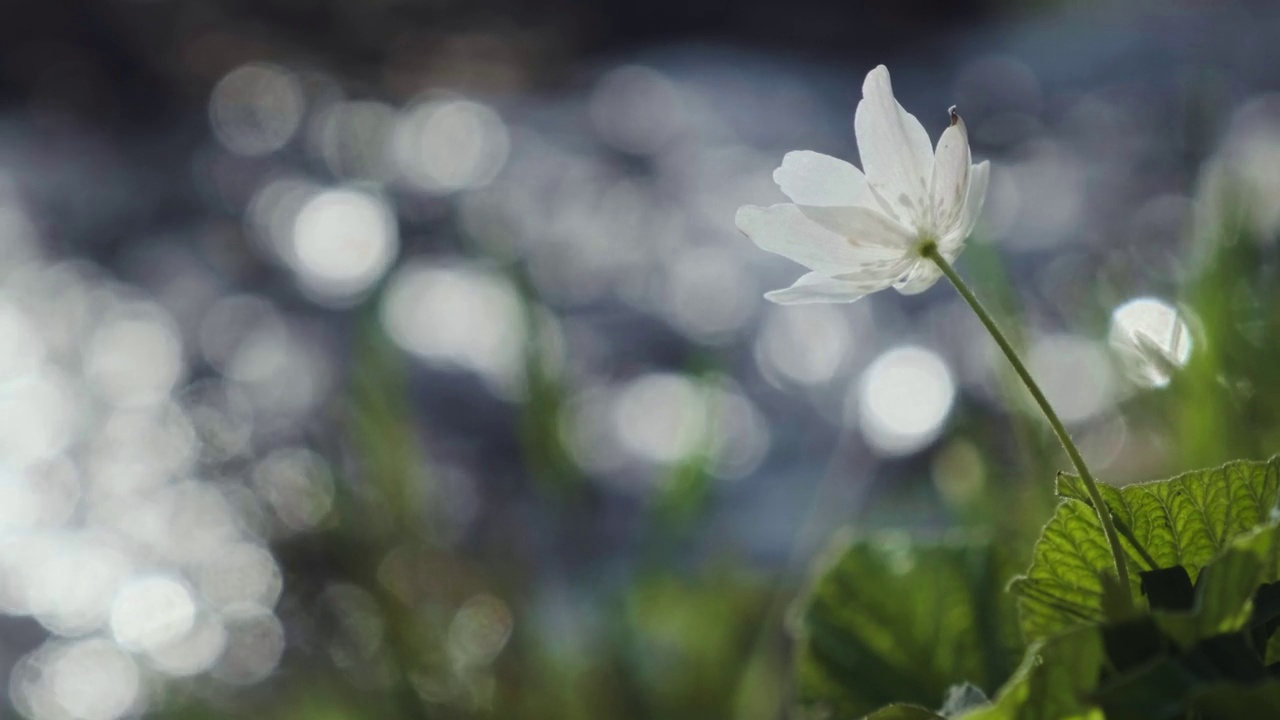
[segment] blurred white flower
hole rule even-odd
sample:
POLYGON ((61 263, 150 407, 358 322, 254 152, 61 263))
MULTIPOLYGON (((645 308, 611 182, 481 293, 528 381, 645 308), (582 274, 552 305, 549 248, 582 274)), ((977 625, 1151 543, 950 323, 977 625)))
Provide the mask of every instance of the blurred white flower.
POLYGON ((980 213, 988 182, 989 162, 972 165, 965 125, 952 107, 951 126, 944 131, 934 151, 922 124, 895 101, 887 69, 880 65, 867 75, 855 117, 857 141, 865 173, 846 161, 809 151, 789 152, 772 177, 793 202, 764 208, 744 205, 736 214, 736 226, 762 248, 798 262, 812 270, 790 287, 765 294, 776 303, 852 302, 867 294, 892 286, 904 295, 926 291, 942 274, 921 252, 932 242, 950 262, 958 256, 980 213))

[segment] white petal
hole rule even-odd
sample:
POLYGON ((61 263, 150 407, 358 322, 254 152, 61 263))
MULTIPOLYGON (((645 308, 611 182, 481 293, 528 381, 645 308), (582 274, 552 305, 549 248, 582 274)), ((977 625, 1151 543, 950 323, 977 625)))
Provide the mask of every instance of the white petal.
POLYGON ((865 176, 859 169, 844 160, 811 151, 794 151, 786 154, 780 167, 773 172, 773 179, 790 199, 797 204, 824 207, 860 205, 874 207, 876 202, 868 189, 865 176))
POLYGON ((856 301, 868 293, 887 287, 890 283, 872 284, 838 280, 816 273, 807 273, 789 288, 767 292, 765 298, 778 304, 845 303, 856 301))
POLYGON ((902 108, 894 98, 888 71, 883 65, 868 73, 863 86, 863 95, 855 114, 855 128, 863 169, 871 186, 902 222, 917 226, 927 215, 930 179, 932 174, 933 150, 927 134, 917 119, 902 108))
POLYGON ((893 287, 900 293, 904 295, 913 295, 921 293, 933 286, 942 276, 942 272, 931 260, 921 259, 916 261, 909 271, 905 273, 894 283, 893 287))
POLYGON ((801 211, 809 218, 842 237, 856 247, 865 248, 869 257, 897 258, 914 245, 916 235, 879 209, 874 210, 863 207, 822 207, 800 206, 801 211))
POLYGON ((965 209, 971 168, 971 157, 965 123, 957 117, 957 123, 945 130, 939 140, 935 155, 931 185, 933 205, 934 229, 945 236, 958 228, 965 209))
POLYGON ((943 238, 943 246, 950 245, 962 242, 969 237, 981 214, 988 186, 990 165, 989 161, 985 161, 972 165, 964 210, 957 229, 943 238))
POLYGON ((871 236, 871 229, 864 236, 868 242, 868 247, 852 245, 846 238, 811 219, 794 204, 779 204, 764 208, 753 206, 744 206, 739 209, 735 219, 737 227, 762 249, 784 256, 813 270, 832 276, 857 270, 868 264, 883 261, 885 250, 874 245, 887 245, 892 239, 881 239, 878 243, 871 236))

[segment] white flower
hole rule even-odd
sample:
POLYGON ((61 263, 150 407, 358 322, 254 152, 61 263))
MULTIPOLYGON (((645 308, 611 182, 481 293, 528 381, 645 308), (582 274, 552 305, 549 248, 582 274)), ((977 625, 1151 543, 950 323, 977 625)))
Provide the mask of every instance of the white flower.
POLYGON ((762 248, 801 263, 812 270, 788 288, 767 293, 765 297, 777 303, 849 302, 890 286, 907 295, 922 292, 934 284, 942 272, 921 253, 931 243, 951 262, 958 256, 979 215, 988 185, 989 162, 972 165, 965 125, 952 108, 951 125, 941 135, 935 152, 921 123, 894 99, 888 70, 880 65, 867 75, 855 117, 857 142, 865 173, 846 161, 809 151, 789 152, 772 177, 794 204, 780 204, 765 208, 744 205, 735 216, 738 228, 762 248))

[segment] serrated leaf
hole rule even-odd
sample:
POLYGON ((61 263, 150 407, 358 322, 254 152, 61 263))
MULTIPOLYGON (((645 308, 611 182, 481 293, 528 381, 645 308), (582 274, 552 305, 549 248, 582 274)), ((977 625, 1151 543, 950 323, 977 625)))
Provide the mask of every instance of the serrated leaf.
POLYGON ((856 718, 886 703, 905 702, 934 707, 940 704, 949 685, 965 680, 992 690, 1010 673, 1018 650, 1016 619, 1011 597, 1003 591, 1007 575, 1006 564, 989 540, 962 539, 932 543, 915 543, 902 534, 846 541, 838 546, 834 559, 819 573, 803 606, 797 665, 799 701, 833 719, 856 718))
MULTIPOLYGON (((1117 488, 1105 486, 1099 488, 1119 528, 1130 565, 1135 596, 1140 571, 1182 566, 1194 581, 1204 566, 1234 537, 1268 519, 1280 498, 1280 457, 1265 462, 1237 461, 1215 468, 1191 472, 1169 479, 1117 488)), ((1044 638, 1078 624, 1103 621, 1100 573, 1112 567, 1112 558, 1099 523, 1078 478, 1064 474, 1059 477, 1058 490, 1063 498, 1035 546, 1031 568, 1011 586, 1018 599, 1020 626, 1027 640, 1044 638)))
POLYGON ((997 695, 992 705, 961 715, 959 720, 1102 720, 1102 713, 1089 699, 1103 669, 1105 659, 1102 643, 1097 626, 1085 626, 1034 644, 1027 650, 1022 664, 997 695))

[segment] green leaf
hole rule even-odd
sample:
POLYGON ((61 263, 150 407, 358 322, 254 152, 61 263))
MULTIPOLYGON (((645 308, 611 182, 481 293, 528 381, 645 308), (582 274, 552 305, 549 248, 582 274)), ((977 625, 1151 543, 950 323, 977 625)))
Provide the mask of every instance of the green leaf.
POLYGON ((1225 549, 1203 569, 1197 583, 1194 607, 1187 613, 1155 612, 1155 620, 1164 632, 1184 647, 1206 638, 1251 627, 1259 628, 1261 636, 1255 639, 1255 644, 1263 648, 1275 625, 1274 621, 1280 613, 1280 600, 1271 588, 1280 573, 1280 523, 1273 521, 1233 539, 1225 549), (1263 601, 1255 607, 1255 595, 1263 601), (1269 631, 1261 632, 1263 626, 1269 626, 1269 631))
POLYGON ((1280 681, 1270 680, 1255 684, 1220 683, 1203 687, 1197 690, 1191 704, 1205 720, 1253 720, 1257 718, 1271 718, 1280 717, 1280 681))
POLYGON ((919 706, 902 704, 894 704, 880 709, 866 716, 864 720, 946 720, 945 718, 928 709, 919 706))
POLYGON ((1103 644, 1096 626, 1084 626, 1047 640, 1035 643, 1027 650, 1023 662, 1008 683, 1000 690, 993 704, 959 716, 962 720, 1101 720, 1102 714, 1088 699, 1096 685, 1104 665, 1103 644))
MULTIPOLYGON (((1131 578, 1136 596, 1139 572, 1182 566, 1194 581, 1204 566, 1234 538, 1269 518, 1280 497, 1280 456, 1265 462, 1237 461, 1215 468, 1186 473, 1169 479, 1117 488, 1103 486, 1099 488, 1115 520, 1132 569, 1131 578)), ((1030 569, 1011 586, 1017 596, 1021 628, 1028 641, 1044 638, 1078 624, 1103 621, 1100 573, 1112 567, 1111 555, 1098 521, 1078 478, 1061 474, 1057 492, 1063 497, 1036 544, 1030 569)))
MULTIPOLYGON (((1176 719, 1186 717, 1186 710, 1201 707, 1200 702, 1226 703, 1230 700, 1224 686, 1248 692, 1267 677, 1263 659, 1280 607, 1280 600, 1271 581, 1277 571, 1276 557, 1280 546, 1280 526, 1274 520, 1236 538, 1200 572, 1191 609, 1184 611, 1158 610, 1139 619, 1103 628, 1106 649, 1113 668, 1121 673, 1110 677, 1092 696, 1105 710, 1108 718, 1176 719), (1150 630, 1157 626, 1165 642, 1151 642, 1150 630)), ((1236 715, 1208 712, 1211 717, 1263 717, 1257 714, 1236 715)))
POLYGON ((958 538, 932 543, 913 542, 903 533, 839 542, 818 575, 802 607, 797 667, 799 701, 829 718, 856 718, 884 704, 903 701, 936 708, 950 685, 966 680, 990 691, 1011 672, 1018 647, 1016 617, 1011 596, 1004 592, 1008 564, 988 539, 958 538))
MULTIPOLYGON (((1108 719, 1140 718, 1144 720, 1173 720, 1187 717, 1186 710, 1202 707, 1208 695, 1211 704, 1224 702, 1221 698, 1213 700, 1228 687, 1247 694, 1267 681, 1266 672, 1254 651, 1242 633, 1232 633, 1212 637, 1198 643, 1187 652, 1174 656, 1161 658, 1122 675, 1111 677, 1090 697, 1104 709, 1108 719)), ((1225 715, 1245 719, 1273 716, 1256 714, 1225 715)))

